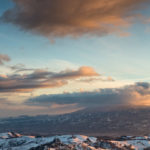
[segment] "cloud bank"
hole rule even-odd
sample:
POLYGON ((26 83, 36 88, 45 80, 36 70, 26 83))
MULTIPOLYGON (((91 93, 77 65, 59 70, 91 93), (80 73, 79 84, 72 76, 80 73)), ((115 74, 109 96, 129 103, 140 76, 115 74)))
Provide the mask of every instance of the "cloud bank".
POLYGON ((46 36, 59 37, 68 36, 75 37, 85 35, 95 35, 102 36, 107 34, 116 33, 122 36, 128 35, 128 33, 124 32, 124 29, 130 26, 134 22, 136 18, 142 15, 137 11, 146 7, 150 2, 149 0, 81 0, 23 0, 13 0, 14 4, 15 4, 14 8, 5 11, 1 18, 5 22, 9 22, 21 27, 22 29, 36 33, 46 36))
POLYGON ((92 108, 90 109, 94 110, 98 108, 101 110, 105 110, 117 109, 123 106, 127 107, 131 107, 138 106, 138 107, 145 106, 150 106, 150 83, 143 82, 139 82, 132 85, 129 85, 121 88, 117 88, 101 89, 91 92, 73 93, 60 94, 50 95, 43 95, 36 97, 28 99, 24 102, 22 103, 12 103, 6 99, 0 99, 1 103, 0 108, 0 117, 16 116, 23 115, 34 115, 51 114, 49 115, 56 114, 61 114, 74 112, 80 110, 92 108))
POLYGON ((73 104, 78 104, 78 107, 90 108, 93 107, 117 106, 124 105, 137 105, 142 106, 140 105, 146 106, 150 106, 150 83, 144 82, 139 82, 132 85, 126 86, 122 88, 117 88, 101 89, 97 91, 89 92, 75 93, 71 93, 51 95, 40 95, 42 96, 31 98, 24 103, 30 106, 46 106, 54 104, 62 105, 73 104))

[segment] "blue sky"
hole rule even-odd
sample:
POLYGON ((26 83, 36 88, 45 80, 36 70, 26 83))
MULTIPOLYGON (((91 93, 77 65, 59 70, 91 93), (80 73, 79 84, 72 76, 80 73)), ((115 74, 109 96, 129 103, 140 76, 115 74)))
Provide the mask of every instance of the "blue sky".
POLYGON ((149 56, 150 54, 149 48, 150 44, 149 42, 150 34, 146 30, 148 27, 148 25, 135 25, 129 29, 131 34, 129 37, 120 37, 113 35, 106 36, 102 37, 81 37, 77 39, 65 38, 58 38, 54 39, 54 43, 51 43, 50 39, 48 39, 39 35, 34 35, 28 32, 22 31, 13 25, 1 24, 0 27, 1 44, 0 45, 0 53, 8 54, 12 59, 12 64, 22 63, 28 66, 35 67, 48 67, 47 63, 49 63, 53 60, 67 61, 67 62, 81 66, 83 65, 92 66, 100 72, 113 76, 118 79, 129 80, 139 79, 144 80, 148 77, 149 70, 148 65, 150 62, 149 56))
MULTIPOLYGON (((80 69, 83 66, 89 67, 83 69, 90 69, 93 74, 87 75, 86 73, 80 78, 95 78, 95 72, 100 75, 97 80, 89 83, 80 83, 73 79, 69 77, 68 84, 61 87, 49 88, 40 88, 34 89, 29 92, 21 92, 15 91, 15 95, 11 93, 15 99, 15 103, 19 99, 25 100, 33 95, 38 96, 44 94, 57 94, 65 92, 78 92, 81 90, 90 91, 102 88, 116 88, 135 83, 136 82, 149 82, 150 80, 149 73, 150 75, 150 58, 149 60, 150 53, 149 49, 150 45, 150 24, 149 8, 144 8, 140 5, 146 4, 147 0, 144 1, 138 0, 137 4, 142 8, 136 8, 128 14, 125 11, 120 13, 121 10, 117 10, 121 15, 116 14, 115 9, 111 14, 115 16, 107 16, 99 20, 93 16, 81 24, 77 21, 72 28, 78 32, 76 37, 71 36, 75 34, 69 26, 71 24, 65 22, 68 26, 68 32, 65 28, 56 35, 55 34, 60 28, 54 31, 45 26, 46 32, 55 36, 50 36, 45 33, 41 28, 45 27, 37 23, 38 28, 30 28, 31 20, 19 22, 20 12, 17 14, 19 19, 18 20, 13 16, 4 17, 5 21, 1 18, 0 29, 0 55, 6 55, 12 60, 7 62, 3 59, 4 63, 1 67, 1 76, 8 75, 6 76, 15 75, 15 70, 11 70, 10 67, 22 64, 29 71, 22 72, 18 72, 19 75, 25 74, 26 75, 32 73, 36 70, 45 70, 56 73, 69 72, 66 70, 71 70, 76 73, 80 73, 80 69), (109 34, 105 34, 101 35, 102 30, 99 26, 97 30, 97 21, 101 24, 105 23, 108 25, 113 23, 113 31, 110 32, 109 26, 104 30, 108 30, 109 34), (89 27, 88 36, 82 31, 87 27, 89 27), (110 76, 114 80, 112 81, 106 80, 110 76), (141 17, 135 16, 135 11, 141 17), (97 31, 99 34, 95 33, 95 28, 97 31), (108 81, 104 82, 101 78, 108 81), (128 15, 128 18, 124 17, 128 15), (127 19, 133 19, 131 21, 127 19), (128 35, 126 36, 120 36, 122 35, 128 35), (78 33, 80 29, 80 33, 78 33)), ((13 8, 15 3, 11 0, 2 0, 0 7, 0 14, 2 17, 7 10, 13 8)), ((11 94, 8 91, 4 93, 2 91, 0 96, 12 102, 13 100, 7 95, 11 94)), ((23 4, 19 5, 19 1, 17 0, 16 3, 19 6, 27 6, 30 13, 30 8, 28 4, 22 0, 23 4)), ((136 2, 129 4, 135 6, 136 2)), ((75 18, 71 18, 73 23, 76 18, 75 18)), ((14 9, 10 12, 12 13, 17 10, 14 9)), ((119 5, 116 0, 112 0, 117 4, 119 5)), ((92 7, 91 10, 96 6, 88 5, 92 7)), ((50 18, 53 17, 57 18, 57 16, 52 16, 51 14, 50 18)), ((95 0, 95 3, 100 3, 96 0, 95 0)), ((36 10, 33 6, 33 9, 36 13, 36 10)), ((58 13, 54 9, 54 13, 58 13)), ((100 18, 102 14, 98 14, 100 18)), ((84 16, 80 16, 85 20, 84 16)), ((60 25, 56 24, 56 28, 60 25)), ((64 13, 68 16, 67 12, 64 13)), ((31 8, 33 4, 31 2, 31 8)), ((109 6, 108 8, 108 14, 109 12, 109 6)), ((45 17, 43 13, 43 18, 45 17)))

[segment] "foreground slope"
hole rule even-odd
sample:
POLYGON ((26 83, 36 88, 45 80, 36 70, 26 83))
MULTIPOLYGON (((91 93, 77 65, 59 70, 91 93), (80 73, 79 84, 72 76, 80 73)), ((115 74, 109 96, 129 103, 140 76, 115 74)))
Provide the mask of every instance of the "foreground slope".
POLYGON ((44 137, 26 136, 15 133, 7 132, 9 133, 1 133, 0 136, 0 149, 3 150, 105 150, 103 149, 112 150, 149 150, 150 148, 150 136, 137 137, 133 136, 124 136, 116 138, 106 137, 92 137, 80 135, 65 135, 48 137, 44 137))

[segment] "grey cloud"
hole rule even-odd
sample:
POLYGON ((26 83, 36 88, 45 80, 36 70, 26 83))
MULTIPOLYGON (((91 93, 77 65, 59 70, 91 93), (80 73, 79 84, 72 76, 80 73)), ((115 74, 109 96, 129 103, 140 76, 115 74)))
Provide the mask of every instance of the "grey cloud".
POLYGON ((145 89, 149 89, 150 88, 150 84, 146 82, 137 82, 136 85, 145 89))
POLYGON ((122 105, 129 105, 137 102, 144 101, 145 99, 143 100, 143 97, 148 96, 148 100, 150 97, 150 85, 149 83, 139 82, 132 85, 126 86, 122 88, 117 88, 101 89, 97 91, 89 92, 75 93, 71 93, 51 95, 42 95, 38 97, 35 97, 30 99, 25 102, 28 105, 40 105, 45 106, 49 104, 50 105, 54 103, 59 104, 78 104, 79 107, 95 107, 109 105, 109 106, 122 105))
POLYGON ((18 73, 28 71, 34 71, 36 69, 30 68, 26 68, 24 64, 19 64, 11 66, 6 66, 9 67, 13 72, 18 73))
POLYGON ((73 36, 73 37, 85 35, 97 35, 101 36, 112 33, 118 33, 121 35, 127 35, 127 33, 124 33, 122 29, 129 27, 135 18, 141 15, 136 11, 145 8, 150 2, 149 0, 90 0, 33 0, 13 0, 15 7, 4 12, 1 18, 5 22, 9 22, 17 25, 21 27, 22 29, 47 36, 61 37, 64 36, 73 36))

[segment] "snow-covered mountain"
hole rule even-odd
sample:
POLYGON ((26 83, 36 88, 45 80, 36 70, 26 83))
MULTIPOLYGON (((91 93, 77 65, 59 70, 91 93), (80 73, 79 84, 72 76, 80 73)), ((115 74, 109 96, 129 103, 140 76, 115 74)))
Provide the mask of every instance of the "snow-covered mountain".
POLYGON ((21 135, 17 133, 7 132, 9 133, 1 133, 0 136, 0 150, 105 150, 103 149, 112 150, 149 150, 150 148, 150 136, 137 137, 133 136, 124 136, 116 138, 106 137, 90 137, 82 135, 65 135, 49 137, 43 137, 37 136, 39 137, 31 136, 27 136, 21 135))

